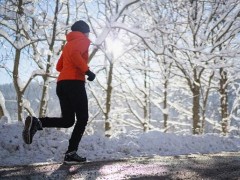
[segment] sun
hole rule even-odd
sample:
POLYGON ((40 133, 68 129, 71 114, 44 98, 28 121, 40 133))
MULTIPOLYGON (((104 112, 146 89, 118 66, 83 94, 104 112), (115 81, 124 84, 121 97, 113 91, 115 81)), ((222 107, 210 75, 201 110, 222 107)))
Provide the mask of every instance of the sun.
POLYGON ((110 37, 106 39, 106 47, 107 53, 112 54, 110 55, 114 57, 113 58, 117 59, 118 58, 122 55, 123 51, 123 44, 120 39, 111 37, 110 37))

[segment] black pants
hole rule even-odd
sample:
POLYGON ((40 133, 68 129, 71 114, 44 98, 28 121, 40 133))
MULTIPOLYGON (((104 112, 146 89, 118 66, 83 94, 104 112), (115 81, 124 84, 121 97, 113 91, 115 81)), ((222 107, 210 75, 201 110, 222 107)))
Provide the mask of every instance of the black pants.
POLYGON ((68 152, 78 150, 78 146, 85 130, 86 124, 87 126, 88 116, 88 101, 86 92, 85 87, 85 82, 77 80, 65 80, 63 81, 59 81, 57 84, 56 92, 59 99, 61 108, 62 116, 61 118, 51 117, 39 118, 39 119, 42 123, 43 128, 44 127, 49 127, 68 128, 74 125, 75 121, 75 114, 77 119, 77 120, 70 139, 69 142, 68 152))

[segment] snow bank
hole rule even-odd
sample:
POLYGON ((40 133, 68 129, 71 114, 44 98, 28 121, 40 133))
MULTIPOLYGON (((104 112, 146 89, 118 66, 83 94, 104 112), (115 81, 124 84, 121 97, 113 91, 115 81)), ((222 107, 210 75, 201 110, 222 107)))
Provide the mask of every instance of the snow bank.
MULTIPOLYGON (((151 131, 147 133, 134 132, 126 134, 121 134, 112 138, 107 138, 103 135, 98 133, 84 136, 80 145, 78 153, 83 156, 87 157, 89 161, 105 160, 134 157, 160 155, 164 156, 169 155, 176 155, 202 153, 212 153, 232 151, 239 151, 240 144, 239 143, 239 138, 235 137, 224 137, 214 134, 208 134, 201 136, 169 134, 156 131, 151 131)), ((6 166, 29 164, 47 162, 62 162, 68 143, 69 136, 71 135, 55 129, 46 129, 42 131, 38 131, 34 138, 33 143, 30 145, 25 144, 22 139, 22 135, 23 123, 19 122, 8 124, 6 121, 0 120, 0 159, 1 157, 0 166, 6 166)))

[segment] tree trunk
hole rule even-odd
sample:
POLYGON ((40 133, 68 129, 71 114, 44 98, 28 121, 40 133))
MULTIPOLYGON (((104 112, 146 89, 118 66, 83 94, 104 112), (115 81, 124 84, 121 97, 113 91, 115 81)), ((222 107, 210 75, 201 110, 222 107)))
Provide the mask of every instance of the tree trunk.
MULTIPOLYGON (((40 104, 39 117, 45 117, 46 115, 48 100, 48 99, 49 83, 47 75, 46 74, 43 78, 43 86, 41 99, 40 104)), ((49 70, 49 68, 46 69, 49 70)))
POLYGON ((206 118, 206 111, 208 99, 210 90, 210 86, 213 79, 215 73, 213 71, 209 78, 208 85, 205 95, 201 95, 203 96, 203 101, 202 114, 201 133, 202 134, 204 133, 206 118))
MULTIPOLYGON (((149 122, 150 124, 149 119, 150 119, 149 116, 149 95, 148 90, 149 90, 147 77, 148 77, 147 71, 145 69, 144 74, 144 104, 143 108, 144 118, 143 128, 144 132, 150 131, 149 130, 149 122)), ((146 61, 144 61, 145 67, 149 66, 148 65, 146 61)))
POLYGON ((168 80, 165 79, 164 84, 164 97, 162 98, 164 98, 163 102, 163 106, 164 112, 163 110, 164 125, 164 129, 167 129, 168 125, 168 112, 166 111, 168 107, 167 106, 167 97, 168 93, 167 95, 168 80))
MULTIPOLYGON (((15 88, 17 99, 18 115, 18 121, 22 121, 23 119, 23 109, 22 105, 23 99, 22 101, 23 95, 23 94, 20 87, 19 86, 19 72, 18 70, 20 62, 21 50, 16 48, 15 55, 13 71, 13 83, 15 88)), ((18 15, 21 16, 23 12, 22 4, 23 4, 22 0, 21 0, 18 2, 17 9, 18 7, 17 13, 16 20, 18 20, 18 15)), ((18 22, 16 22, 17 27, 16 32, 16 41, 17 43, 20 39, 19 34, 20 36, 20 30, 18 26, 18 22)))
POLYGON ((143 111, 144 115, 144 119, 143 128, 144 132, 150 131, 149 130, 149 104, 148 106, 149 102, 148 104, 148 98, 149 98, 146 92, 145 91, 144 100, 145 98, 144 103, 143 111))
POLYGON ((192 93, 193 95, 193 105, 192 109, 193 115, 193 126, 192 133, 195 134, 200 134, 201 129, 200 122, 200 117, 199 112, 200 106, 199 102, 200 104, 200 80, 196 78, 196 70, 194 70, 195 78, 194 77, 195 81, 193 83, 192 93))
MULTIPOLYGON (((43 78, 43 86, 41 100, 40 104, 39 117, 45 117, 46 115, 47 108, 48 102, 48 98, 49 84, 49 80, 50 78, 48 77, 51 72, 50 70, 52 66, 52 65, 51 61, 52 57, 51 55, 48 55, 47 62, 46 70, 46 74, 43 78)), ((49 46, 49 52, 50 50, 53 54, 54 53, 53 51, 54 43, 55 45, 56 33, 57 24, 58 18, 57 20, 59 9, 59 0, 57 0, 54 14, 54 20, 52 37, 51 42, 49 46)))
POLYGON ((112 84, 113 68, 113 64, 111 61, 110 63, 109 71, 108 76, 107 87, 106 94, 107 92, 106 101, 106 112, 104 113, 105 117, 105 135, 106 137, 110 137, 111 136, 111 132, 110 134, 112 128, 111 125, 109 117, 110 116, 111 104, 112 88, 112 84))
POLYGON ((16 93, 17 99, 18 115, 18 121, 22 121, 23 119, 23 109, 22 105, 23 101, 23 94, 19 86, 19 82, 17 81, 19 81, 18 76, 19 74, 18 69, 20 61, 21 50, 17 49, 16 48, 15 56, 13 72, 13 81, 16 93))
POLYGON ((221 120, 222 129, 222 133, 225 135, 227 135, 228 131, 228 102, 227 85, 227 72, 222 68, 220 68, 220 77, 221 75, 220 84, 220 91, 219 89, 220 95, 220 102, 221 116, 222 122, 221 120))

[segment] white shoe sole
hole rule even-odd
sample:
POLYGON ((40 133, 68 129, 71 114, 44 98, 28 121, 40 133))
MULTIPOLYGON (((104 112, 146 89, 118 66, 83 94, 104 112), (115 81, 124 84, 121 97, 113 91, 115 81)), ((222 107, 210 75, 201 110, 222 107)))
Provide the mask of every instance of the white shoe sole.
POLYGON ((64 161, 63 163, 67 165, 81 164, 86 163, 88 161, 83 161, 79 162, 75 161, 64 161))

